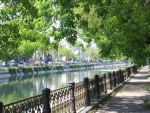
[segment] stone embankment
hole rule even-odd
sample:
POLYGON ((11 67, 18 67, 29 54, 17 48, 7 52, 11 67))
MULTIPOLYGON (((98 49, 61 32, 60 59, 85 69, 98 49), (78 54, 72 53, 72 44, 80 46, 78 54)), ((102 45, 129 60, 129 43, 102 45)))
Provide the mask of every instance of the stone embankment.
MULTIPOLYGON (((70 66, 64 66, 64 70, 62 70, 66 72, 69 71, 82 70, 87 69, 98 68, 113 67, 124 66, 128 66, 126 65, 128 64, 124 63, 119 64, 121 63, 117 64, 119 63, 115 64, 97 64, 91 67, 82 67, 74 68, 70 68, 70 66)), ((7 79, 11 77, 12 76, 9 72, 9 69, 1 69, 0 72, 0 83, 1 81, 5 81, 5 78, 7 82, 7 79)), ((47 73, 55 73, 60 72, 55 68, 53 68, 49 71, 43 71, 39 72, 42 74, 47 73)), ((16 74, 18 75, 16 76, 24 76, 25 75, 22 70, 18 70, 21 72, 16 74)), ((33 68, 32 71, 33 69, 33 74, 37 74, 34 70, 33 68)))

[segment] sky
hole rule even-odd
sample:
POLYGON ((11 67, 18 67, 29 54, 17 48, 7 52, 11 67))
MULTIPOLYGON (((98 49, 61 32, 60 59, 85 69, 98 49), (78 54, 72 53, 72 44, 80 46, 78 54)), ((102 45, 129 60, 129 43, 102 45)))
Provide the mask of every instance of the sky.
POLYGON ((0 0, 0 11, 4 5, 3 2, 2 4, 0 0))

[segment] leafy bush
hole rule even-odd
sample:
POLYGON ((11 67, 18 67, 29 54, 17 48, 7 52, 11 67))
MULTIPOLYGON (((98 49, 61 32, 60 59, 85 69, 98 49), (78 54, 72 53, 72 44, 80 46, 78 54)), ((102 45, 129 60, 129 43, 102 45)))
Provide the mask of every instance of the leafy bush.
POLYGON ((56 65, 56 69, 59 71, 63 71, 64 70, 64 66, 60 65, 56 65))
POLYGON ((9 68, 9 73, 12 75, 17 75, 17 69, 15 68, 9 68))
POLYGON ((70 64, 70 68, 73 68, 73 64, 70 64))
POLYGON ((42 67, 42 70, 46 71, 50 71, 52 69, 47 65, 46 65, 42 67))
POLYGON ((147 89, 145 90, 150 92, 150 84, 149 82, 146 88, 147 89))
POLYGON ((33 72, 32 67, 20 67, 20 68, 26 76, 27 74, 32 73, 33 75, 33 72))
POLYGON ((143 102, 143 107, 144 109, 148 109, 150 107, 149 100, 148 99, 144 99, 143 102))
POLYGON ((42 72, 41 71, 41 67, 34 67, 34 71, 36 71, 36 73, 42 72))
POLYGON ((78 68, 84 66, 81 64, 70 64, 70 68, 78 68))

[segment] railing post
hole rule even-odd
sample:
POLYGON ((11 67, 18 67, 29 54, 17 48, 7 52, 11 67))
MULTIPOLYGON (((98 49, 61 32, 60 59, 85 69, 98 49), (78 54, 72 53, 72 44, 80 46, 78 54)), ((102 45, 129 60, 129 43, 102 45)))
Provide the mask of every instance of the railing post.
POLYGON ((0 113, 3 113, 3 104, 4 103, 0 102, 0 113))
POLYGON ((99 100, 100 96, 100 92, 99 88, 100 90, 99 85, 99 75, 96 75, 94 76, 95 80, 96 92, 96 96, 99 100))
POLYGON ((85 105, 90 105, 90 96, 89 83, 89 78, 87 77, 85 78, 84 79, 84 83, 85 87, 84 85, 85 89, 85 105))
POLYGON ((128 69, 126 69, 124 73, 125 75, 125 80, 127 80, 128 76, 128 69))
POLYGON ((70 87, 70 91, 71 105, 71 113, 76 113, 75 104, 75 99, 74 92, 75 82, 69 82, 70 87))
POLYGON ((104 80, 104 93, 107 93, 106 82, 106 74, 103 74, 104 80))
POLYGON ((113 71, 114 81, 114 87, 116 87, 116 75, 115 71, 113 71))
POLYGON ((121 70, 119 70, 120 82, 121 84, 123 81, 123 79, 121 70))
POLYGON ((118 82, 118 86, 120 83, 120 74, 118 70, 117 72, 118 82))
POLYGON ((110 82, 109 81, 110 85, 110 89, 112 89, 112 76, 110 72, 108 74, 110 82))
POLYGON ((125 69, 124 71, 123 69, 122 74, 123 79, 122 79, 124 83, 125 79, 125 69))
POLYGON ((125 70, 121 70, 122 82, 124 82, 124 73, 123 75, 124 71, 125 70))
POLYGON ((127 71, 127 75, 129 79, 130 76, 130 68, 128 66, 127 71))
POLYGON ((42 93, 44 102, 43 113, 51 113, 51 111, 49 99, 50 93, 50 89, 46 88, 42 90, 42 93))
POLYGON ((133 67, 130 67, 129 70, 129 76, 131 76, 131 68, 133 67))

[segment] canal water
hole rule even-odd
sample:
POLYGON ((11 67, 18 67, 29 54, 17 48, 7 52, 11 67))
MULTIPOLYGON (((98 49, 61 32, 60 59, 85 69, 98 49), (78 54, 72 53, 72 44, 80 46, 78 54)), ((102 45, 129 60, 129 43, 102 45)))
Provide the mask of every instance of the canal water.
POLYGON ((92 78, 97 74, 100 76, 104 73, 107 73, 114 70, 118 70, 120 68, 125 68, 128 66, 126 65, 122 65, 120 66, 112 66, 100 68, 86 69, 78 71, 65 72, 59 73, 50 73, 33 75, 15 76, 11 76, 10 78, 6 78, 3 82, 3 80, 1 80, 0 85, 0 101, 4 103, 4 105, 10 103, 37 95, 42 93, 42 90, 45 88, 49 88, 52 90, 53 90, 67 86, 70 81, 74 81, 76 83, 83 81, 85 77, 92 78), (7 81, 6 83, 6 79, 8 79, 7 81))

